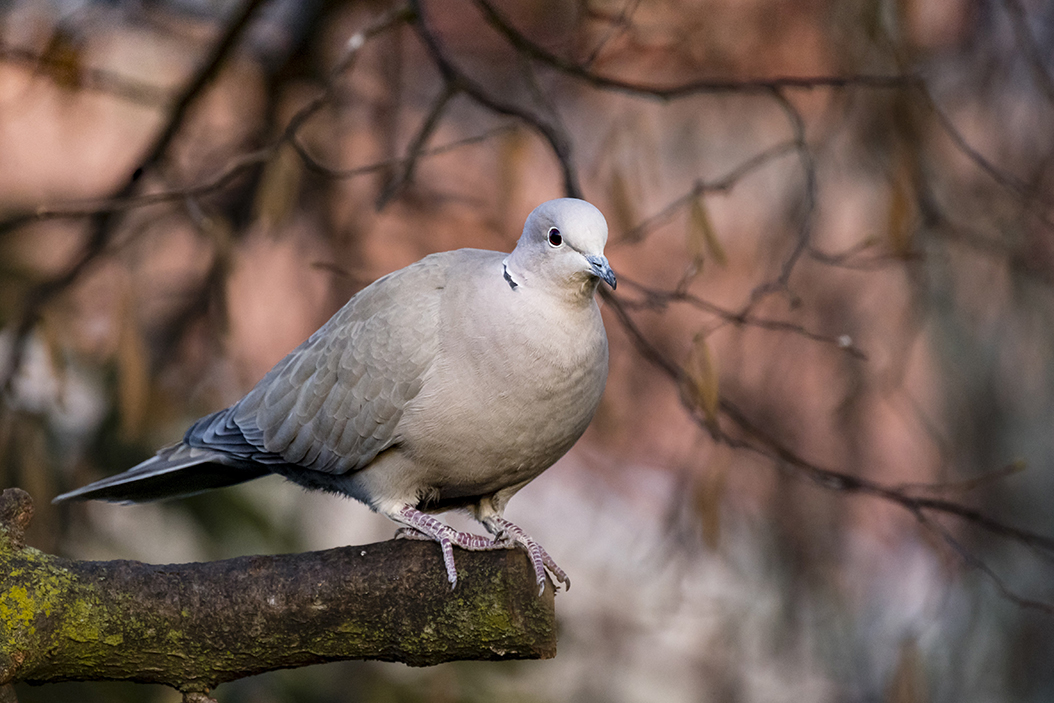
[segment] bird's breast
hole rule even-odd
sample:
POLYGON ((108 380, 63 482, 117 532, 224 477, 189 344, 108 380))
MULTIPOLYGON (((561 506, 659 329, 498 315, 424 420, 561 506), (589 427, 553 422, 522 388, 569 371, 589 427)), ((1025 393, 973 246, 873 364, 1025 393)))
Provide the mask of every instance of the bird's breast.
MULTIPOLYGON (((561 457, 585 431, 596 409, 606 381, 608 360, 607 341, 595 304, 567 311, 555 310, 530 300, 522 305, 504 305, 496 315, 485 305, 470 319, 456 320, 457 334, 442 334, 441 351, 420 393, 405 417, 404 445, 409 453, 429 458, 429 480, 437 491, 447 494, 482 495, 532 479, 561 457)), ((443 320, 448 331, 451 320, 443 320)))

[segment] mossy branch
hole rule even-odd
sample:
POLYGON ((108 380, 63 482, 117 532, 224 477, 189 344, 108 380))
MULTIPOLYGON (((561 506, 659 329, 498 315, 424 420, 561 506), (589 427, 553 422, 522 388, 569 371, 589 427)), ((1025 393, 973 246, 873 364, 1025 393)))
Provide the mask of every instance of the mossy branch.
POLYGON ((555 655, 554 592, 550 584, 539 598, 531 567, 522 551, 458 552, 459 581, 455 590, 449 588, 437 544, 406 540, 292 555, 244 557, 209 563, 154 565, 131 561, 87 562, 59 558, 25 546, 23 534, 32 514, 32 501, 23 490, 9 489, 0 494, 0 686, 17 681, 37 683, 75 680, 125 680, 167 684, 185 692, 204 692, 223 682, 272 670, 347 659, 375 659, 424 666, 454 660, 549 658, 555 655))

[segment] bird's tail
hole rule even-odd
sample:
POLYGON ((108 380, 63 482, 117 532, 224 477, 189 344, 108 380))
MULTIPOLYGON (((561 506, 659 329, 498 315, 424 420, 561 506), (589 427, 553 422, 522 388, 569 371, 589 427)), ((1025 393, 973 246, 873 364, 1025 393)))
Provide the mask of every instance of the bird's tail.
POLYGON ((56 497, 53 504, 69 500, 101 500, 111 502, 146 502, 168 498, 183 497, 251 480, 270 473, 267 468, 257 465, 233 465, 231 456, 213 450, 189 447, 181 443, 162 449, 153 457, 124 472, 98 481, 56 497))

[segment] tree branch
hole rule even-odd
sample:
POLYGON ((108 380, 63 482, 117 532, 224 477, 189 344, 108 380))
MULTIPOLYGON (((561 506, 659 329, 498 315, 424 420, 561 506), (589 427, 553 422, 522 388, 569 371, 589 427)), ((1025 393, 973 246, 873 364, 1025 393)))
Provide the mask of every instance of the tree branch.
POLYGON ((454 85, 448 82, 434 102, 421 126, 408 147, 402 165, 383 187, 376 201, 377 210, 383 209, 390 200, 395 197, 402 188, 413 180, 413 176, 418 162, 428 141, 437 129, 444 111, 452 99, 457 95, 458 91, 454 85))
POLYGON ((518 117, 538 132, 549 144, 560 165, 563 175, 565 193, 568 197, 583 198, 582 191, 572 155, 572 142, 564 130, 537 115, 533 111, 502 99, 488 91, 480 84, 468 76, 450 60, 435 34, 429 26, 418 0, 408 0, 415 14, 415 27, 444 80, 458 90, 469 96, 481 105, 500 114, 518 117))
POLYGON ((0 493, 0 687, 19 680, 35 683, 77 680, 124 680, 168 684, 183 691, 206 692, 218 684, 266 671, 348 659, 376 659, 423 666, 454 660, 548 658, 555 656, 554 587, 538 597, 532 569, 522 551, 457 552, 460 579, 454 591, 447 584, 438 549, 432 543, 404 540, 300 554, 244 557, 209 563, 154 565, 131 561, 85 562, 45 554, 24 545, 23 533, 33 512, 29 495, 17 488, 0 493))
POLYGON ((532 59, 547 65, 560 72, 583 81, 595 87, 640 96, 668 100, 706 93, 770 93, 784 89, 843 88, 854 86, 877 88, 902 88, 917 83, 918 77, 910 74, 896 75, 794 76, 739 80, 702 80, 667 86, 635 83, 594 73, 586 67, 551 53, 522 34, 487 0, 474 0, 488 23, 506 38, 516 49, 532 59))
MULTIPOLYGON (((139 161, 139 165, 109 199, 126 199, 134 194, 144 172, 154 167, 162 159, 185 120, 190 108, 216 76, 236 47, 240 38, 257 10, 266 0, 246 0, 199 69, 175 98, 167 120, 139 161)), ((19 368, 29 334, 36 324, 43 309, 52 299, 72 285, 106 248, 120 217, 120 211, 108 210, 93 215, 84 245, 64 273, 37 286, 28 293, 24 302, 7 367, 0 378, 0 391, 7 390, 19 368)))
POLYGON ((751 313, 731 310, 711 302, 682 289, 666 290, 649 287, 624 275, 620 275, 620 281, 641 293, 643 297, 639 300, 619 299, 619 304, 628 309, 641 309, 664 310, 672 303, 683 303, 716 317, 724 324, 731 324, 740 327, 752 327, 769 331, 791 333, 809 340, 832 346, 860 360, 866 361, 868 357, 862 349, 855 345, 849 335, 830 336, 811 331, 802 325, 785 320, 765 318, 751 313))
MULTIPOLYGON (((76 79, 76 88, 112 95, 132 103, 151 108, 167 108, 171 91, 164 87, 140 81, 103 69, 80 67, 76 79)), ((0 61, 21 65, 27 68, 51 75, 56 71, 65 68, 55 58, 39 54, 22 47, 0 45, 0 61)))
MULTIPOLYGON (((935 525, 926 512, 954 517, 988 533, 1023 545, 1044 557, 1054 557, 1054 538, 1003 523, 975 509, 950 500, 914 495, 921 487, 917 484, 910 489, 886 484, 821 466, 808 460, 770 436, 753 422, 735 403, 723 397, 719 401, 720 414, 736 429, 736 435, 731 434, 717 422, 709 422, 702 412, 682 393, 682 402, 697 424, 711 435, 715 441, 730 447, 755 453, 797 477, 807 479, 823 489, 848 494, 867 495, 899 506, 908 511, 924 529, 933 530, 935 525)), ((623 302, 609 291, 601 289, 601 295, 614 313, 636 349, 644 358, 664 372, 680 388, 684 387, 686 372, 660 352, 646 337, 629 314, 623 302)), ((999 592, 1020 607, 1036 610, 1054 616, 1054 604, 1028 599, 1013 592, 992 569, 953 540, 949 543, 946 531, 942 537, 969 567, 978 569, 993 582, 999 592)))
POLYGON ((1054 80, 1047 70, 1044 52, 1036 42, 1028 25, 1027 13, 1021 0, 1003 0, 1003 4, 1009 16, 1018 45, 1033 74, 1035 82, 1048 101, 1054 106, 1054 80))
POLYGON ((748 158, 725 174, 713 180, 697 179, 689 190, 670 202, 658 212, 649 216, 632 228, 624 233, 616 246, 624 242, 638 242, 645 238, 652 229, 669 220, 680 210, 704 193, 728 193, 744 178, 768 163, 785 155, 796 151, 799 147, 795 141, 783 141, 767 148, 748 158))

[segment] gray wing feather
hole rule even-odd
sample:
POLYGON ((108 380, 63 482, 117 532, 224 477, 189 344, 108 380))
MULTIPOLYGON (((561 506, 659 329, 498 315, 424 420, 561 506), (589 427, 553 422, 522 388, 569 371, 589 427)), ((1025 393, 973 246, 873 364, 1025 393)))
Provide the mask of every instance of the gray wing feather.
POLYGON ((460 252, 433 255, 379 280, 359 292, 319 330, 275 366, 242 400, 231 407, 200 419, 187 430, 182 443, 164 448, 154 457, 122 473, 91 484, 54 499, 96 499, 118 501, 140 501, 188 495, 249 480, 289 463, 334 475, 362 468, 381 452, 399 441, 399 423, 406 405, 423 390, 426 375, 437 355, 440 297, 448 271, 460 252))
POLYGON ((100 480, 78 489, 56 497, 53 502, 94 499, 115 502, 139 502, 186 496, 247 481, 269 473, 266 467, 247 464, 231 464, 229 455, 221 451, 176 444, 162 449, 153 457, 122 473, 100 480))
POLYGON ((422 391, 425 376, 436 355, 440 291, 443 287, 450 254, 438 254, 376 281, 352 298, 331 320, 278 364, 237 405, 201 421, 188 432, 188 443, 215 447, 266 464, 287 463, 334 474, 361 469, 380 452, 398 442, 398 423, 407 404, 422 391))

